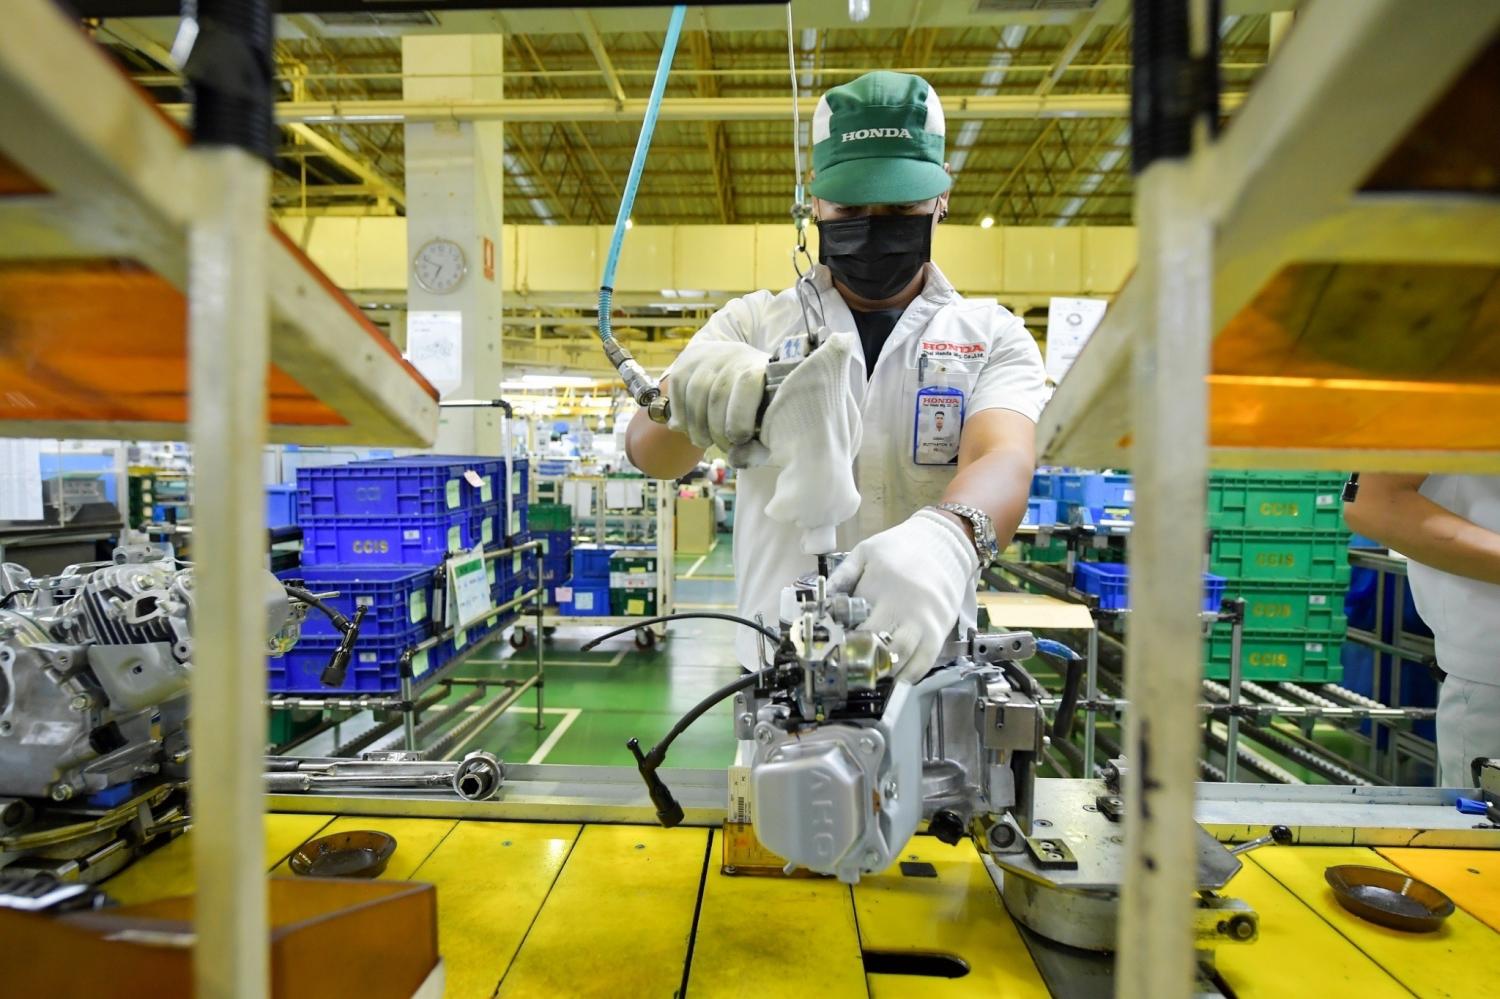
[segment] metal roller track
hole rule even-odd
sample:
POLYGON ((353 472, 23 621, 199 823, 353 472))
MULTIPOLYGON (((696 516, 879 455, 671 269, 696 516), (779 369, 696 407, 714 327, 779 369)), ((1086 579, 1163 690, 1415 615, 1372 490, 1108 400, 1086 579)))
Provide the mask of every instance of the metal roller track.
POLYGON ((1336 783, 1357 786, 1373 786, 1373 783, 1350 770, 1327 759, 1268 727, 1246 723, 1244 733, 1281 755, 1336 783))
MULTIPOLYGON (((1241 767, 1255 774, 1264 781, 1275 784, 1299 784, 1304 783, 1288 771, 1241 743, 1237 748, 1239 763, 1241 767)), ((1227 754, 1228 743, 1226 738, 1211 724, 1204 732, 1204 743, 1221 754, 1227 754)), ((1248 728, 1242 728, 1241 733, 1242 739, 1250 734, 1248 728)))
MULTIPOLYGON (((400 715, 395 718, 376 724, 366 731, 335 748, 330 755, 337 757, 356 757, 376 742, 397 729, 403 723, 400 715)), ((427 710, 436 705, 450 692, 445 686, 442 690, 435 690, 417 702, 415 711, 427 710)))
POLYGON ((534 675, 517 684, 483 709, 473 713, 450 728, 420 754, 425 759, 449 759, 456 755, 469 741, 519 700, 524 693, 537 685, 539 677, 534 675))
MULTIPOLYGON (((458 700, 450 704, 433 703, 420 706, 415 713, 426 712, 426 717, 414 729, 416 739, 420 740, 430 735, 440 727, 463 714, 466 708, 483 698, 486 692, 485 688, 481 686, 466 693, 458 700)), ((397 729, 401 722, 392 722, 392 728, 374 745, 370 747, 372 751, 389 751, 397 749, 405 734, 397 729)))

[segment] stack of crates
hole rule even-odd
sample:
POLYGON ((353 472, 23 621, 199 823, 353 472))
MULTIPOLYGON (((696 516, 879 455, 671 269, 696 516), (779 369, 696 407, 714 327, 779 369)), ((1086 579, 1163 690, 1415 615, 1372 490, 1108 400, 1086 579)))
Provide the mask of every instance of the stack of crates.
POLYGON ((658 612, 657 590, 658 576, 658 553, 653 546, 628 546, 614 551, 609 563, 609 596, 611 613, 617 616, 655 616, 658 612))
MULTIPOLYGON (((1345 475, 1325 472, 1212 472, 1209 485, 1210 571, 1227 578, 1226 595, 1246 600, 1241 676, 1252 681, 1340 682, 1342 675, 1339 652, 1348 627, 1343 606, 1351 572, 1347 556, 1349 532, 1343 521, 1341 493, 1345 475)), ((1206 676, 1215 679, 1228 678, 1231 652, 1230 625, 1215 625, 1205 651, 1206 676)))
POLYGON ((559 605, 562 613, 571 616, 607 616, 611 613, 610 588, 611 560, 616 550, 614 546, 591 544, 574 545, 572 552, 572 580, 569 586, 562 587, 559 596, 559 605))
POLYGON ((1098 523, 1106 520, 1133 521, 1134 490, 1132 477, 1127 473, 1104 473, 1065 471, 1056 473, 1053 477, 1052 493, 1057 502, 1058 519, 1065 523, 1098 523))
MULTIPOLYGON (((281 657, 268 660, 268 686, 271 691, 302 694, 351 693, 390 693, 400 689, 399 661, 405 650, 430 636, 439 569, 427 566, 315 565, 278 572, 279 579, 300 581, 311 592, 339 592, 326 602, 350 619, 361 605, 367 609, 343 687, 325 688, 319 679, 341 638, 329 619, 315 608, 308 611, 297 646, 281 657)), ((417 679, 438 664, 443 645, 413 657, 412 672, 417 679)))
MULTIPOLYGON (((1034 474, 1027 512, 1022 522, 1023 526, 1044 526, 1073 523, 1075 511, 1083 514, 1079 522, 1096 524, 1106 520, 1129 521, 1133 519, 1134 490, 1131 475, 1124 473, 1100 473, 1061 469, 1041 468, 1034 474)), ((1021 560, 1038 563, 1061 563, 1067 560, 1068 544, 1064 538, 1052 537, 1047 544, 1021 543, 1021 560)), ((1118 557, 1111 549, 1089 549, 1084 555, 1092 560, 1109 561, 1118 557)))
MULTIPOLYGON (((443 564, 450 554, 517 543, 527 539, 526 470, 524 458, 513 461, 514 473, 507 484, 503 458, 442 455, 418 455, 298 469, 296 515, 303 534, 302 568, 283 572, 283 578, 301 578, 312 592, 339 591, 336 603, 347 617, 360 603, 369 607, 343 688, 324 688, 317 679, 337 640, 327 619, 314 610, 307 618, 302 642, 282 659, 270 661, 270 689, 290 693, 393 692, 400 688, 399 661, 403 651, 429 637, 444 614, 443 564)), ((412 674, 415 679, 447 663, 459 650, 499 629, 514 615, 497 613, 413 659, 412 674)), ((519 557, 485 564, 496 606, 518 595, 535 563, 519 557)))
POLYGON ((539 503, 532 506, 529 512, 531 532, 542 544, 540 564, 540 583, 545 589, 544 601, 552 606, 559 603, 558 588, 567 586, 572 577, 572 509, 565 504, 539 503))

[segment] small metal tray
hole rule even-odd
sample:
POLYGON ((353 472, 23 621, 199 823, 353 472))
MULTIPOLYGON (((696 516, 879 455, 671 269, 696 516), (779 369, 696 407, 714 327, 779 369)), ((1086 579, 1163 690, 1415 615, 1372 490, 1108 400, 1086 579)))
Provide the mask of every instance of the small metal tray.
POLYGON ((1350 912, 1368 921, 1391 928, 1411 932, 1430 932, 1438 929, 1446 918, 1455 911, 1454 903, 1442 892, 1427 883, 1395 870, 1359 865, 1338 865, 1325 869, 1325 878, 1339 903, 1350 912))
POLYGON ((328 835, 305 843, 289 857, 289 865, 294 874, 301 876, 333 878, 376 878, 383 872, 397 845, 393 836, 375 830, 361 830, 328 835))

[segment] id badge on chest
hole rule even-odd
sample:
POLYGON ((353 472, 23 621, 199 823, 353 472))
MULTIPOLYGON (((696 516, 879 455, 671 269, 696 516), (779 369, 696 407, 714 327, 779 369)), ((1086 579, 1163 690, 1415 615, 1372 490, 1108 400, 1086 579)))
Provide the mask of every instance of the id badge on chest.
POLYGON ((918 389, 915 395, 913 445, 912 461, 918 465, 936 466, 956 464, 964 417, 966 398, 962 389, 947 384, 939 369, 928 384, 929 365, 924 354, 918 365, 918 389))

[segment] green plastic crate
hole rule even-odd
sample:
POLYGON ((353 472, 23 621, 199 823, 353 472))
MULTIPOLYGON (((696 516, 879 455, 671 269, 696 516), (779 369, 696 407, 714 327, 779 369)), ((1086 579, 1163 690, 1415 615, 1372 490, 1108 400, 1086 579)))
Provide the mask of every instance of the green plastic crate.
POLYGON ((1347 585, 1335 582, 1261 582, 1231 579, 1226 586, 1226 597, 1242 597, 1246 601, 1245 628, 1253 632, 1299 630, 1307 630, 1343 635, 1348 627, 1344 607, 1347 585))
POLYGON ((1068 547, 1065 539, 1054 536, 1046 546, 1025 542, 1019 543, 1021 561, 1040 563, 1060 563, 1066 561, 1068 553, 1068 547))
POLYGON ((1347 477, 1339 473, 1244 472, 1214 472, 1210 478, 1208 505, 1208 524, 1210 528, 1254 528, 1258 529, 1343 530, 1341 490, 1347 477))
POLYGON ((611 614, 627 616, 653 616, 658 613, 657 592, 659 557, 655 550, 623 549, 613 553, 609 561, 611 614))
POLYGON ((1210 548, 1210 572, 1234 581, 1299 581, 1348 583, 1350 576, 1348 557, 1349 532, 1345 530, 1311 531, 1251 529, 1218 529, 1213 532, 1210 548))
POLYGON ((572 526, 572 512, 571 507, 561 504, 536 503, 529 506, 529 529, 534 532, 544 532, 570 530, 572 526))
MULTIPOLYGON (((1341 683, 1343 671, 1340 656, 1342 636, 1311 631, 1290 631, 1245 634, 1242 639, 1242 679, 1254 681, 1283 681, 1329 683, 1341 683)), ((1216 625, 1211 636, 1205 643, 1205 677, 1217 680, 1228 680, 1232 645, 1230 625, 1216 625)))

